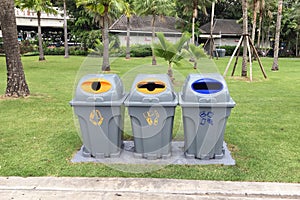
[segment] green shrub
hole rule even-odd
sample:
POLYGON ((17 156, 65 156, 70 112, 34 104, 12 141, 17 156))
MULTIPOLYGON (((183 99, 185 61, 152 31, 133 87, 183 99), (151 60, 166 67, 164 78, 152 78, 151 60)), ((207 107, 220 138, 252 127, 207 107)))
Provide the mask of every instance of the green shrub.
POLYGON ((38 49, 36 49, 34 44, 33 44, 28 40, 23 40, 22 42, 21 40, 20 47, 20 52, 22 55, 30 52, 36 51, 38 49))
POLYGON ((84 50, 84 48, 76 46, 71 46, 73 47, 69 47, 69 54, 72 55, 77 55, 84 56, 88 55, 88 52, 84 50))
POLYGON ((65 51, 64 53, 64 47, 48 47, 44 49, 44 54, 47 55, 64 55, 65 51))
POLYGON ((133 57, 144 57, 151 56, 152 54, 152 49, 150 45, 142 45, 138 44, 140 45, 135 45, 131 46, 131 52, 130 50, 131 54, 129 54, 133 57))
MULTIPOLYGON (((233 53, 236 47, 237 46, 230 46, 224 45, 226 46, 221 46, 217 48, 224 49, 226 50, 226 54, 224 55, 229 56, 231 56, 233 53)), ((239 56, 240 55, 244 54, 243 53, 243 47, 241 47, 240 52, 239 56)))
POLYGON ((21 55, 25 56, 38 56, 39 54, 39 52, 37 51, 32 51, 34 52, 29 52, 21 55))

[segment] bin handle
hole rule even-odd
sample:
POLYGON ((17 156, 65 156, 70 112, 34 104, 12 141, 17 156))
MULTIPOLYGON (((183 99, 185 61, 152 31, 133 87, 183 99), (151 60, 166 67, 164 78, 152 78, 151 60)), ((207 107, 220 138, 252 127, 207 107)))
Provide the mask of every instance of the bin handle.
POLYGON ((217 103, 217 102, 216 98, 200 98, 199 101, 199 103, 217 103))
POLYGON ((148 97, 146 97, 141 100, 144 102, 158 103, 159 101, 159 99, 154 97, 150 98, 148 97))
POLYGON ((103 102, 104 101, 103 97, 89 97, 88 96, 87 101, 91 102, 95 102, 93 101, 98 102, 103 102))

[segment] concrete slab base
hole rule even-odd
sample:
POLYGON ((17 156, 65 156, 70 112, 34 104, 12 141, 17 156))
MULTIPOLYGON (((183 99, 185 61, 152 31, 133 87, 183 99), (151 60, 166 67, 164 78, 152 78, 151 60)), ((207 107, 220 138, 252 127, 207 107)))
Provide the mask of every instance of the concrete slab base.
POLYGON ((226 165, 235 165, 235 161, 232 157, 225 141, 223 145, 224 151, 224 155, 222 158, 216 159, 203 160, 197 159, 187 158, 184 154, 184 141, 173 141, 171 147, 172 145, 171 152, 171 156, 166 158, 160 159, 151 160, 135 156, 134 149, 134 145, 133 141, 124 141, 124 147, 119 157, 107 158, 103 158, 85 157, 83 151, 83 147, 77 152, 71 160, 71 162, 75 163, 84 162, 92 162, 108 164, 133 164, 166 165, 172 164, 177 165, 209 165, 213 164, 226 165))

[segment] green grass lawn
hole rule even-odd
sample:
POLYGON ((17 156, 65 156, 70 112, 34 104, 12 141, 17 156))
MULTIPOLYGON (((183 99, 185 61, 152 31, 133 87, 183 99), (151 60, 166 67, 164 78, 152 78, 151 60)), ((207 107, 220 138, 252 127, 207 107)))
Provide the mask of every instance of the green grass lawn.
MULTIPOLYGON (((158 170, 145 173, 130 173, 118 170, 117 167, 102 164, 88 163, 73 164, 69 161, 81 146, 81 142, 74 118, 72 109, 68 103, 72 99, 76 82, 83 74, 99 72, 101 60, 97 58, 75 57, 75 56, 65 59, 61 56, 47 56, 45 62, 38 62, 38 57, 23 57, 22 59, 27 79, 32 95, 24 99, 0 99, 0 176, 57 176, 144 177, 197 179, 208 180, 257 181, 288 182, 300 182, 300 127, 299 123, 300 103, 300 59, 293 59, 283 58, 279 60, 280 71, 271 73, 272 58, 263 58, 262 61, 267 72, 268 80, 264 80, 256 61, 253 67, 253 75, 254 79, 252 83, 237 76, 226 78, 231 96, 237 104, 228 120, 225 136, 226 141, 236 162, 236 166, 209 165, 205 166, 187 166, 169 165, 158 170)), ((133 58, 129 61, 122 58, 111 60, 111 66, 113 73, 117 73, 123 80, 126 90, 130 89, 134 77, 140 73, 166 73, 167 67, 165 61, 158 59, 159 66, 150 66, 151 58, 133 58)), ((180 67, 175 66, 175 90, 179 92, 187 74, 202 72, 218 72, 223 73, 229 58, 225 57, 218 60, 200 59, 199 64, 199 70, 193 70, 191 64, 186 62, 180 67)), ((180 107, 176 109, 174 134, 176 139, 183 139, 180 107)), ((4 94, 6 83, 5 58, 0 56, 0 93, 4 94)), ((126 112, 125 134, 131 135, 129 118, 126 112)), ((235 72, 238 76, 241 71, 240 64, 235 72)), ((135 166, 121 166, 125 169, 135 166)), ((232 66, 227 74, 231 74, 232 66)))

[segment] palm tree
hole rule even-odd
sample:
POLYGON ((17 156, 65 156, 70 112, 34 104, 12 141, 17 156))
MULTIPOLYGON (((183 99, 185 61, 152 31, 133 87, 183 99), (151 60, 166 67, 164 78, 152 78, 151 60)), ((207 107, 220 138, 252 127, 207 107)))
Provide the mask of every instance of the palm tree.
POLYGON ((53 7, 53 6, 50 0, 16 0, 16 5, 20 7, 23 11, 23 9, 28 9, 33 10, 37 13, 38 27, 38 32, 39 50, 39 60, 41 61, 45 60, 42 42, 43 42, 42 38, 41 23, 41 13, 44 12, 48 14, 56 14, 57 12, 53 7))
POLYGON ((122 10, 124 7, 124 1, 120 0, 76 0, 77 7, 83 5, 87 11, 88 11, 96 15, 100 15, 103 19, 102 30, 102 40, 104 48, 103 50, 103 54, 102 71, 110 71, 109 54, 109 37, 108 33, 109 23, 109 17, 110 13, 113 9, 113 8, 117 10, 122 10))
POLYGON ((259 25, 258 30, 257 43, 257 47, 260 48, 260 42, 262 27, 263 16, 265 8, 265 0, 259 0, 259 6, 258 4, 259 10, 259 25))
POLYGON ((280 33, 281 25, 282 14, 283 0, 278 0, 278 10, 277 15, 276 30, 275 37, 274 54, 274 59, 273 64, 271 70, 276 71, 280 70, 279 69, 278 62, 279 46, 280 33))
POLYGON ((130 19, 133 14, 135 14, 135 12, 133 6, 133 1, 131 0, 124 0, 126 1, 125 3, 125 7, 124 14, 126 15, 127 21, 127 29, 126 46, 126 59, 130 59, 130 19))
POLYGON ((215 0, 180 0, 180 1, 184 6, 184 13, 192 13, 192 43, 195 43, 195 24, 196 20, 198 17, 198 9, 201 9, 204 14, 207 15, 206 7, 211 3, 217 1, 215 0))
POLYGON ((299 42, 299 38, 300 24, 300 1, 298 0, 295 3, 294 7, 292 11, 293 16, 295 19, 298 25, 296 31, 297 31, 296 34, 296 55, 298 58, 299 54, 299 50, 298 46, 299 42))
MULTIPOLYGON (((243 36, 248 35, 248 0, 242 0, 243 19, 243 36)), ((247 75, 247 44, 247 40, 248 39, 244 38, 243 53, 242 69, 242 73, 241 76, 246 77, 247 75)))
MULTIPOLYGON (((136 11, 138 15, 142 16, 151 15, 152 17, 151 28, 152 26, 152 43, 154 42, 155 36, 155 25, 156 17, 159 16, 163 17, 162 16, 170 14, 174 10, 175 6, 175 2, 170 0, 135 0, 134 5, 136 11)), ((153 48, 152 50, 152 65, 156 65, 156 60, 153 48)))
POLYGON ((197 67, 198 63, 198 59, 202 58, 200 57, 205 57, 205 53, 203 49, 203 45, 197 46, 194 44, 190 44, 189 47, 190 53, 191 51, 192 56, 194 59, 194 69, 197 69, 198 65, 197 67))
POLYGON ((272 11, 271 11, 274 6, 274 4, 273 6, 274 0, 259 0, 259 23, 257 41, 257 47, 261 48, 261 44, 265 45, 264 44, 265 39, 265 35, 269 35, 270 29, 271 24, 273 20, 273 15, 272 11), (268 24, 266 25, 267 29, 264 31, 263 26, 264 28, 263 23, 268 24), (266 32, 265 34, 263 33, 266 32))
POLYGON ((7 84, 6 91, 5 95, 9 97, 15 97, 26 96, 30 95, 30 91, 26 82, 25 75, 23 70, 23 66, 21 60, 19 46, 17 37, 17 29, 15 13, 14 4, 14 0, 0 0, 0 23, 3 37, 3 41, 4 51, 6 56, 7 76, 7 84))
POLYGON ((63 0, 64 6, 63 5, 64 9, 64 40, 65 54, 64 58, 69 58, 69 53, 68 38, 67 23, 67 14, 66 7, 67 9, 66 0, 63 0))
POLYGON ((173 83, 174 80, 172 66, 173 63, 177 65, 179 65, 180 61, 185 57, 184 54, 188 52, 184 48, 183 50, 184 45, 190 38, 191 37, 189 33, 184 33, 180 39, 174 44, 170 42, 165 38, 163 33, 157 33, 157 36, 159 40, 159 43, 155 44, 153 44, 154 50, 155 55, 159 57, 164 58, 168 63, 168 74, 173 83))
POLYGON ((255 39, 256 29, 257 19, 257 15, 259 8, 259 4, 260 4, 259 0, 253 0, 252 4, 253 8, 253 12, 252 27, 252 33, 251 38, 254 44, 255 39))

